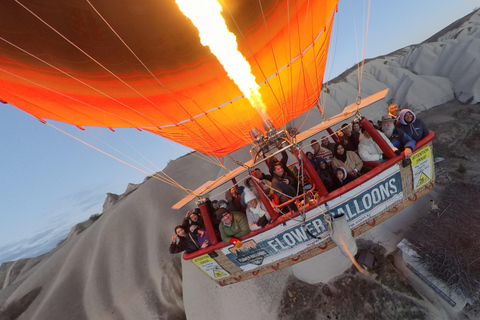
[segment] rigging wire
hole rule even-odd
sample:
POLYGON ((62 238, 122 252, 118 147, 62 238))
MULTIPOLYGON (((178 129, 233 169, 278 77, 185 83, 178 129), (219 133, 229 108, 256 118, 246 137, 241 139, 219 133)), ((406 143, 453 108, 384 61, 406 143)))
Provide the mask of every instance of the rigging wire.
MULTIPOLYGON (((281 78, 279 75, 279 69, 277 61, 273 47, 271 38, 269 30, 261 1, 262 0, 258 0, 259 6, 262 14, 262 18, 264 23, 265 31, 267 35, 269 46, 270 44, 270 50, 272 54, 274 64, 279 86, 280 86, 281 94, 283 98, 285 106, 286 104, 287 106, 285 94, 282 83, 281 78)), ((281 121, 284 122, 286 121, 281 121)))
POLYGON ((147 175, 160 181, 183 190, 188 193, 192 193, 192 190, 185 188, 182 186, 177 182, 172 179, 174 182, 170 181, 167 179, 153 175, 145 171, 126 162, 100 149, 67 132, 49 123, 46 123, 47 125, 56 130, 64 134, 97 151, 105 155, 126 165, 147 175))
MULTIPOLYGON (((155 76, 143 62, 128 45, 114 29, 89 0, 86 0, 87 2, 97 14, 117 37, 123 44, 132 54, 143 66, 150 74, 162 87, 164 89, 174 98, 177 103, 181 106, 181 103, 173 97, 173 93, 164 86, 155 76)), ((195 100, 190 97, 186 98, 190 99, 206 116, 207 114, 195 100)), ((207 117, 216 128, 223 134, 225 138, 227 138, 222 131, 218 126, 216 122, 212 120, 207 116, 207 117)), ((244 140, 249 140, 248 135, 241 136, 235 132, 233 132, 236 136, 244 140)), ((251 127, 250 123, 252 123, 251 119, 248 119, 248 123, 244 123, 244 125, 251 127)), ((236 121, 233 121, 234 125, 237 126, 238 132, 242 132, 238 126, 236 121)), ((191 117, 191 116, 183 107, 182 109, 191 117)), ((241 119, 239 120, 245 122, 245 119, 241 119)))
MULTIPOLYGON (((166 114, 163 110, 133 87, 127 83, 82 49, 73 42, 30 9, 26 5, 22 4, 19 0, 14 1, 27 11, 41 22, 82 53, 108 73, 123 84, 129 88, 152 105, 155 109, 171 120, 172 122, 177 124, 177 121, 168 114, 166 114)), ((191 121, 196 122, 195 118, 187 112, 183 106, 173 95, 169 90, 160 83, 157 78, 157 81, 180 107, 189 115, 191 121)), ((140 112, 124 104, 123 105, 130 110, 142 116, 146 119, 152 121, 152 127, 158 127, 155 120, 140 112)), ((209 136, 211 140, 215 143, 216 140, 211 137, 209 133, 205 130, 204 130, 202 126, 197 126, 203 130, 205 135, 209 136)), ((192 132, 193 135, 197 136, 201 139, 204 139, 196 133, 189 129, 188 127, 184 126, 188 131, 192 132)), ((106 23, 110 28, 110 26, 102 16, 95 10, 106 23)), ((210 148, 210 152, 213 153, 213 148, 210 148)), ((120 38, 120 39, 126 46, 126 43, 120 38)), ((111 28, 114 33, 118 35, 115 31, 111 28)), ((210 145, 205 145, 207 149, 210 145)), ((202 110, 203 114, 206 112, 202 110)))

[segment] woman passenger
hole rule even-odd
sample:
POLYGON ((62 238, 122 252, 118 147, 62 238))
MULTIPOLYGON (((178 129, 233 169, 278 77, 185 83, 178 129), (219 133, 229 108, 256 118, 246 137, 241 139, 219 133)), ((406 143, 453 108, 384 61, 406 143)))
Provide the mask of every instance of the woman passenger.
POLYGON ((342 166, 346 171, 348 176, 354 179, 361 175, 360 171, 362 170, 363 166, 363 162, 355 152, 346 150, 341 142, 337 142, 335 145, 334 157, 331 163, 334 170, 342 166))
POLYGON ((204 240, 200 245, 196 235, 188 231, 188 229, 183 226, 179 225, 175 227, 175 232, 172 238, 172 242, 169 248, 170 253, 173 254, 185 251, 188 253, 191 253, 204 248, 208 247, 210 241, 204 240))
POLYGON ((335 184, 335 176, 332 167, 327 163, 325 159, 321 158, 320 157, 319 164, 319 168, 317 172, 319 176, 326 188, 328 192, 332 192, 336 189, 335 184))
POLYGON ((357 132, 360 133, 361 133, 361 128, 362 128, 359 122, 355 121, 357 122, 354 122, 352 126, 352 130, 357 132))
POLYGON ((251 192, 247 191, 245 195, 245 200, 247 203, 247 207, 246 214, 249 226, 251 231, 262 229, 271 219, 263 203, 257 199, 255 195, 251 192))

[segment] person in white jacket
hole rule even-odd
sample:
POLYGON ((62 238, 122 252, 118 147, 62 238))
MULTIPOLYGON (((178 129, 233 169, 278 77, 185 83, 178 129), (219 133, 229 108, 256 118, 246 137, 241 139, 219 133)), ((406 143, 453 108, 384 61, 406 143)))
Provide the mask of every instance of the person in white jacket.
MULTIPOLYGON (((385 161, 389 158, 386 157, 381 149, 373 139, 365 128, 362 128, 362 133, 360 136, 360 141, 358 147, 358 153, 362 161, 367 162, 369 161, 380 162, 380 163, 385 161)), ((389 146, 391 147, 394 152, 398 150, 382 132, 378 131, 378 132, 389 146)))
POLYGON ((251 231, 262 229, 271 219, 263 203, 259 200, 256 197, 249 189, 245 194, 245 201, 247 204, 246 214, 249 226, 251 231))

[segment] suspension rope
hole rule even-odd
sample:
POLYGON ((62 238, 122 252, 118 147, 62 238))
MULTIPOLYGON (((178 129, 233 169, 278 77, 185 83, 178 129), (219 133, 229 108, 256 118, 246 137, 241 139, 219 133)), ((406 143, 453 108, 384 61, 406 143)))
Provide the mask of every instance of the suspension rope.
MULTIPOLYGON (((122 43, 143 66, 157 83, 172 96, 179 105, 181 106, 180 102, 176 100, 170 90, 167 89, 155 76, 151 71, 144 63, 135 53, 121 37, 108 22, 101 14, 93 5, 89 0, 86 0, 87 2, 97 14, 104 22, 117 37, 122 43)), ((181 95, 191 100, 207 117, 210 121, 221 133, 225 138, 227 138, 224 133, 224 131, 220 129, 217 123, 209 118, 207 114, 201 107, 193 98, 183 95, 181 95)), ((236 136, 244 140, 248 140, 249 138, 248 134, 241 135, 234 131, 232 131, 236 136)), ((251 126, 252 121, 249 118, 247 122, 242 118, 239 120, 244 122, 244 126, 251 126)), ((237 121, 233 121, 234 125, 239 129, 238 132, 242 132, 237 124, 237 121)), ((183 107, 184 111, 188 113, 183 107)), ((221 109, 221 110, 223 114, 223 109, 221 109)), ((189 114, 190 118, 192 116, 189 114)))
MULTIPOLYGON (((115 74, 74 43, 35 13, 25 5, 18 0, 14 1, 45 25, 86 56, 91 60, 116 79, 129 88, 152 105, 157 111, 161 113, 172 121, 172 123, 178 122, 168 114, 164 112, 162 108, 158 107, 155 103, 146 97, 133 87, 120 78, 115 74)), ((191 121, 196 122, 195 117, 192 116, 165 86, 158 81, 158 78, 157 81, 172 98, 176 102, 179 107, 189 115, 191 121)), ((132 111, 146 118, 152 120, 152 127, 158 127, 153 119, 140 112, 126 105, 125 106, 132 111)), ((205 135, 209 136, 212 142, 215 143, 216 141, 202 126, 198 126, 204 133, 205 135)), ((193 131, 188 128, 189 127, 183 126, 194 135, 199 137, 200 139, 204 139, 193 131)), ((213 153, 213 148, 210 148, 210 152, 213 153)), ((209 145, 204 145, 208 148, 209 148, 209 145)), ((102 18, 106 23, 106 21, 102 16, 102 18)), ((206 112, 202 110, 202 114, 206 112)), ((94 10, 99 14, 98 11, 94 10)), ((108 23, 106 24, 110 27, 108 23)), ((125 42, 122 40, 123 44, 125 42)), ((217 146, 220 148, 220 145, 217 146)), ((117 34, 116 32, 113 33, 117 34)))
POLYGON ((182 187, 179 183, 175 181, 174 183, 165 179, 149 173, 130 164, 104 151, 92 145, 69 133, 68 133, 61 129, 49 123, 46 123, 47 125, 56 130, 64 134, 97 151, 105 155, 126 165, 147 175, 160 181, 183 190, 189 194, 193 192, 192 190, 182 187))
POLYGON ((281 92, 282 98, 283 96, 284 103, 286 106, 286 98, 281 79, 279 75, 279 69, 272 43, 272 42, 269 30, 264 12, 261 0, 258 1, 262 15, 262 18, 264 23, 265 31, 267 35, 269 45, 275 67, 277 77, 281 92))

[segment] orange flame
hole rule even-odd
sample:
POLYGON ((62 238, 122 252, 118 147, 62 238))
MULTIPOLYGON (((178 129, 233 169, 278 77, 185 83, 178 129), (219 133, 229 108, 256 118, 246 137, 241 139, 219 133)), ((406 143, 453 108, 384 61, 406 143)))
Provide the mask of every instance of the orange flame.
POLYGON ((248 62, 238 50, 235 35, 229 31, 221 14, 222 8, 220 4, 215 0, 175 0, 180 9, 192 22, 199 31, 200 38, 202 45, 209 47, 211 52, 215 55, 224 68, 228 75, 236 84, 243 93, 260 114, 263 120, 267 120, 266 107, 258 90, 258 86, 251 72, 251 68, 248 62))

